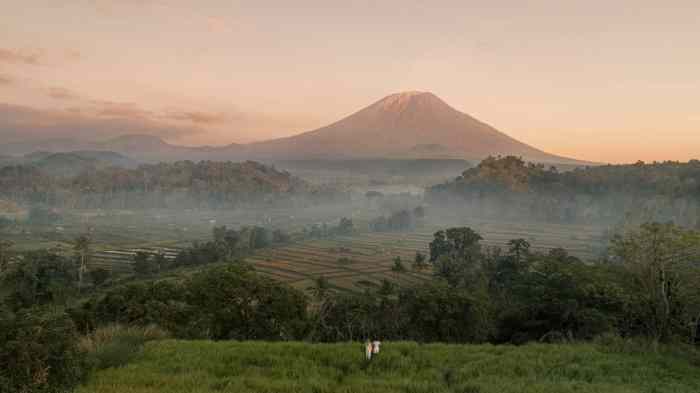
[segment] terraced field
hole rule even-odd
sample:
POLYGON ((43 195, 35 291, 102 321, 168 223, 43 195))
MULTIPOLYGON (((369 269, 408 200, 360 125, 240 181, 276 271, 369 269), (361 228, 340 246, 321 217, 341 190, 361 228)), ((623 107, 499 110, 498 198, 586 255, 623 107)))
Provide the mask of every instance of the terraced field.
MULTIPOLYGON (((316 277, 323 276, 334 286, 341 289, 358 290, 368 286, 378 285, 383 278, 398 283, 415 283, 429 278, 430 271, 418 272, 410 271, 410 265, 417 251, 428 254, 428 247, 434 232, 444 228, 435 226, 429 226, 410 233, 367 233, 322 240, 315 240, 283 247, 266 249, 247 259, 260 272, 300 288, 308 288, 316 277), (396 256, 400 257, 409 271, 404 273, 395 273, 390 270, 396 256)), ((602 228, 583 226, 544 224, 508 224, 500 222, 480 220, 468 224, 484 236, 483 244, 489 246, 505 246, 510 239, 523 238, 529 241, 534 249, 542 251, 559 247, 567 249, 570 253, 586 260, 590 260, 596 257, 601 239, 602 228)))
MULTIPOLYGON (((469 226, 483 235, 485 246, 505 246, 510 239, 523 238, 529 241, 534 249, 543 250, 559 247, 565 248, 572 254, 587 260, 594 259, 600 252, 602 227, 576 225, 508 223, 481 219, 459 218, 449 225, 427 224, 410 233, 394 232, 374 233, 362 232, 366 226, 367 217, 353 217, 359 233, 354 235, 296 243, 288 246, 266 249, 248 258, 258 271, 299 288, 307 288, 318 276, 325 276, 337 289, 358 290, 379 284, 383 278, 398 283, 415 283, 429 278, 430 271, 414 272, 409 269, 417 251, 428 254, 428 246, 435 232, 450 226, 469 226), (390 270, 396 256, 401 257, 408 272, 398 274, 390 270)), ((111 238, 100 238, 99 233, 107 233, 104 222, 94 240, 93 266, 105 268, 116 273, 132 273, 133 256, 137 252, 162 253, 171 260, 181 250, 196 240, 209 240, 213 223, 200 217, 198 225, 193 225, 194 219, 189 218, 189 228, 194 229, 180 237, 173 236, 173 227, 184 228, 186 220, 176 223, 161 215, 159 224, 152 222, 150 226, 129 228, 139 223, 137 217, 131 217, 112 224, 111 238)), ((64 240, 60 247, 71 253, 72 245, 64 240)), ((217 217, 218 221, 235 226, 234 220, 217 217)))
POLYGON ((102 268, 117 273, 133 273, 133 260, 137 252, 145 252, 151 254, 162 254, 168 259, 174 259, 183 247, 164 247, 152 246, 150 247, 127 248, 121 249, 106 249, 93 252, 91 263, 91 268, 102 268))

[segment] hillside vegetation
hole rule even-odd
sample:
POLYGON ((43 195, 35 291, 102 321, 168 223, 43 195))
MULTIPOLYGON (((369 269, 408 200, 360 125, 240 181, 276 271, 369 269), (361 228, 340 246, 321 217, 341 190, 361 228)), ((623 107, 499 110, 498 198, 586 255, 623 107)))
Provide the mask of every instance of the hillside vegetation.
POLYGON ((197 163, 189 161, 143 165, 133 169, 110 167, 85 170, 75 176, 57 179, 48 171, 37 165, 22 165, 0 168, 0 197, 22 203, 39 203, 55 207, 74 208, 172 208, 231 207, 245 203, 270 201, 295 195, 318 196, 320 187, 312 188, 305 182, 283 171, 251 161, 241 163, 204 161, 197 163))
POLYGON ((170 341, 149 342, 142 355, 123 368, 112 368, 96 373, 78 393, 134 393, 285 392, 345 392, 370 393, 389 392, 530 393, 601 392, 612 393, 655 392, 694 393, 700 391, 700 377, 695 366, 679 354, 626 353, 608 345, 549 345, 535 344, 517 347, 512 346, 423 344, 408 342, 386 342, 378 357, 370 362, 364 360, 361 343, 328 344, 244 342, 170 341))
POLYGON ((614 224, 624 219, 639 223, 655 221, 663 222, 670 221, 682 226, 695 227, 700 224, 700 206, 696 197, 700 191, 700 161, 694 160, 687 163, 671 162, 645 164, 641 162, 631 165, 614 165, 580 168, 570 171, 562 171, 539 164, 528 163, 514 156, 486 158, 478 166, 466 170, 453 181, 431 187, 427 192, 427 199, 435 205, 443 205, 447 202, 452 202, 455 208, 477 212, 482 215, 504 218, 531 219, 568 223, 580 222, 601 224, 606 223, 614 224))

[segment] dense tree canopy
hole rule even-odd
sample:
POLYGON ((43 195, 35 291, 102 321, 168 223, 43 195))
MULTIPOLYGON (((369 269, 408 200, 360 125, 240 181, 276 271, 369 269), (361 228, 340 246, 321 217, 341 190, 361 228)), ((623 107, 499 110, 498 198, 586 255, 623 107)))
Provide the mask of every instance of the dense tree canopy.
POLYGON ((453 181, 432 187, 428 190, 427 198, 434 203, 440 204, 449 201, 468 207, 481 214, 503 217, 521 217, 555 221, 614 222, 631 215, 639 223, 651 221, 673 221, 680 225, 696 226, 700 218, 700 161, 694 160, 687 163, 671 162, 645 164, 641 162, 631 165, 608 165, 580 168, 569 171, 560 171, 553 167, 548 168, 543 165, 528 163, 517 157, 503 157, 489 157, 476 166, 465 171, 453 181))
POLYGON ((74 177, 64 178, 53 177, 36 167, 27 165, 0 167, 0 197, 23 203, 41 203, 48 206, 78 208, 106 207, 119 208, 175 207, 229 207, 247 203, 271 202, 289 199, 296 196, 303 197, 313 201, 321 201, 339 197, 333 190, 320 187, 314 187, 286 172, 251 161, 241 163, 205 161, 197 162, 182 161, 178 162, 143 165, 133 169, 111 167, 88 170, 74 177))

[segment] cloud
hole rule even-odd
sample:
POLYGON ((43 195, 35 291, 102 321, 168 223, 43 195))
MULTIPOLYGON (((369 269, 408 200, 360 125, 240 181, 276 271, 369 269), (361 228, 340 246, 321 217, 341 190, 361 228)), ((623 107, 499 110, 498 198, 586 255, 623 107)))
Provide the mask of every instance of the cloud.
POLYGON ((26 50, 17 50, 2 48, 0 48, 0 62, 3 62, 13 64, 21 64, 37 66, 43 64, 44 58, 45 56, 43 51, 37 50, 30 51, 26 50))
POLYGON ((60 87, 54 87, 47 89, 48 96, 52 98, 59 100, 74 100, 80 98, 77 94, 68 89, 60 87))
POLYGON ((2 74, 0 74, 0 86, 5 86, 14 84, 16 82, 15 79, 8 75, 2 74))
POLYGON ((131 118, 152 119, 156 117, 155 113, 141 108, 137 104, 130 102, 118 102, 98 100, 93 100, 89 102, 96 106, 96 115, 100 117, 119 118, 131 118))
POLYGON ((218 125, 226 123, 230 120, 227 115, 223 113, 210 113, 195 111, 171 111, 165 114, 164 118, 177 121, 186 121, 197 124, 204 125, 218 125))
POLYGON ((80 60, 83 56, 81 52, 77 50, 73 49, 67 49, 65 52, 65 56, 68 60, 72 60, 75 61, 80 60))
POLYGON ((177 126, 142 118, 104 118, 79 108, 57 111, 37 109, 23 106, 0 103, 0 140, 4 143, 20 141, 31 141, 62 138, 70 138, 87 141, 106 139, 124 135, 135 134, 151 135, 170 139, 198 134, 203 131, 195 127, 187 127, 177 126))

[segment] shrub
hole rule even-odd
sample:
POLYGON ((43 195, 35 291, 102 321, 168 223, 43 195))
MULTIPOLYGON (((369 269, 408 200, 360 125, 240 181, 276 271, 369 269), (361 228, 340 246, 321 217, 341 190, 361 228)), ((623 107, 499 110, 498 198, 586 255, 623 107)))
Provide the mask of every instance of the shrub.
POLYGON ((0 316, 0 384, 0 391, 4 393, 54 393, 71 391, 84 377, 85 357, 78 347, 78 336, 72 320, 63 312, 47 312, 43 309, 33 308, 24 310, 14 315, 4 314, 0 316))
POLYGON ((81 338, 79 342, 79 348, 87 354, 87 361, 90 368, 99 370, 114 367, 119 367, 126 364, 140 353, 144 344, 149 341, 158 340, 168 338, 168 333, 154 325, 143 327, 126 327, 119 325, 112 325, 106 327, 100 328, 89 334, 81 338))

